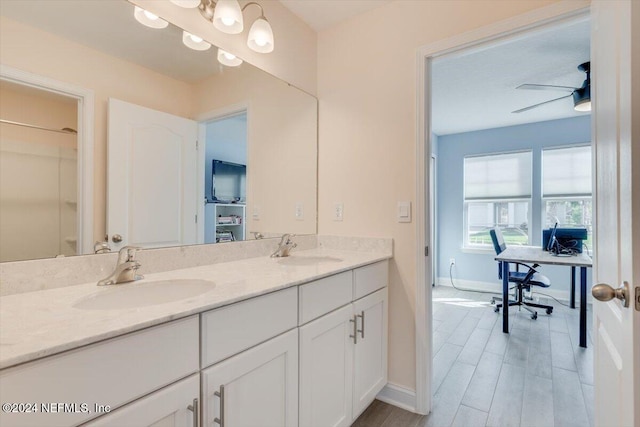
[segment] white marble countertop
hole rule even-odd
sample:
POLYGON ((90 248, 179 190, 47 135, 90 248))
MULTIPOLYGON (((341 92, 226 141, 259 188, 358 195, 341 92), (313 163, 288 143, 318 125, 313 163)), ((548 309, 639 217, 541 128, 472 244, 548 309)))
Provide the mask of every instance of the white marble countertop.
POLYGON ((321 249, 294 252, 290 258, 309 258, 300 265, 284 265, 281 258, 260 257, 146 275, 144 280, 116 286, 133 286, 155 280, 196 279, 214 281, 215 285, 210 291, 197 296, 161 304, 135 308, 92 310, 73 307, 80 300, 102 293, 118 291, 114 286, 99 287, 92 283, 0 297, 0 369, 37 359, 141 329, 198 313, 271 292, 300 284, 365 265, 391 258, 391 254, 321 249), (323 257, 338 258, 327 262, 323 257))

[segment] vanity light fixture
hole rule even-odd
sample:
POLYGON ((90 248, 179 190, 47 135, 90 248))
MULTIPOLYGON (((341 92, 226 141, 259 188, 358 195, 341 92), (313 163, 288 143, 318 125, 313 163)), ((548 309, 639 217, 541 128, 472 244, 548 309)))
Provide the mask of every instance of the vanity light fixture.
POLYGON ((186 31, 183 31, 183 35, 182 40, 185 45, 193 50, 202 51, 208 50, 211 46, 211 44, 205 41, 200 37, 192 34, 186 31))
POLYGON ((137 6, 135 6, 134 11, 134 16, 137 21, 142 24, 148 27, 156 29, 162 29, 168 27, 168 22, 160 18, 156 15, 137 6))
POLYGON ((217 58, 220 63, 227 66, 233 67, 241 65, 243 62, 243 60, 232 54, 223 50, 223 49, 218 48, 217 58))
MULTIPOLYGON (((244 30, 243 13, 249 6, 254 5, 260 8, 260 15, 253 23, 249 31, 247 42, 248 47, 254 51, 260 53, 271 53, 274 49, 274 36, 272 28, 265 16, 263 7, 259 3, 253 2, 249 2, 241 8, 237 0, 200 0, 197 7, 204 18, 213 23, 214 27, 227 34, 239 34, 244 30)), ((169 0, 173 3, 179 6, 187 8, 193 8, 196 0, 169 0)))

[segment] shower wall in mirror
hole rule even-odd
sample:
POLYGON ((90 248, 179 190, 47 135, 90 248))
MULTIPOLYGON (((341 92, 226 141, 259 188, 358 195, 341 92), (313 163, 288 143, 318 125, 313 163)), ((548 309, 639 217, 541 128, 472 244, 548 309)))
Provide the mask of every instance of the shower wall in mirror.
MULTIPOLYGON (((183 31, 171 25, 161 30, 144 27, 133 19, 134 6, 126 1, 34 0, 27 2, 0 0, 0 63, 4 66, 93 91, 94 97, 93 149, 95 162, 89 166, 93 171, 93 240, 102 241, 108 233, 110 249, 116 249, 125 243, 134 244, 139 227, 132 223, 131 218, 146 218, 147 231, 181 228, 173 239, 147 243, 147 247, 235 240, 254 238, 256 231, 268 237, 287 232, 310 234, 316 232, 317 156, 317 99, 246 63, 236 67, 223 66, 216 59, 217 47, 201 52, 189 49, 182 43, 183 31), (117 157, 111 147, 123 141, 110 141, 109 135, 114 121, 109 118, 109 99, 191 121, 196 127, 197 149, 190 164, 181 150, 180 174, 172 169, 160 142, 148 139, 127 149, 136 151, 137 161, 117 157), (242 187, 225 187, 228 170, 213 168, 214 160, 239 166, 231 170, 245 170, 245 177, 231 175, 235 180, 244 179, 242 187), (113 178, 130 180, 119 203, 112 203, 113 178), (172 208, 175 212, 169 225, 159 218, 172 208), (179 197, 188 209, 178 212, 174 197, 179 197), (215 125, 230 118, 227 129, 215 125), (122 237, 122 242, 113 242, 116 234, 122 237), (123 220, 114 228, 118 216, 123 220)), ((57 245, 48 245, 46 251, 6 252, 4 234, 1 261, 73 254, 77 252, 73 222, 65 219, 76 210, 76 178, 58 170, 71 185, 64 185, 61 177, 56 188, 52 188, 53 178, 27 183, 19 177, 18 170, 29 173, 5 153, 5 140, 15 142, 14 135, 27 136, 27 128, 4 123, 1 128, 3 173, 1 228, 15 230, 15 241, 27 248, 39 247, 45 233, 57 234, 57 245), (34 193, 34 189, 53 197, 56 192, 58 214, 37 213, 34 205, 23 216, 8 200, 17 194, 34 193), (5 209, 15 209, 11 215, 4 215, 5 209)), ((3 108, 1 118, 59 129, 81 125, 66 119, 39 122, 39 118, 20 115, 3 108)), ((131 118, 126 125, 131 133, 139 132, 140 126, 131 118)), ((71 149, 61 157, 67 164, 76 151, 71 149)), ((74 134, 58 134, 70 140, 63 144, 75 144, 74 134)), ((25 96, 22 107, 34 103, 25 96)), ((6 82, 1 87, 3 99, 8 86, 6 82)), ((7 242, 8 247, 17 248, 20 244, 7 242)), ((82 249, 84 253, 94 252, 91 247, 82 249)))

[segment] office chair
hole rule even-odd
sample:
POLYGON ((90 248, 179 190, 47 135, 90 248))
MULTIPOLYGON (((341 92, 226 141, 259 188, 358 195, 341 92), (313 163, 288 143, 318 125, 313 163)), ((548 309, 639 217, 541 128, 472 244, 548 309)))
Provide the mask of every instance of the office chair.
MULTIPOLYGON (((548 278, 534 270, 540 265, 536 264, 531 265, 517 262, 509 262, 516 265, 516 271, 509 271, 509 276, 508 281, 515 284, 516 289, 515 300, 508 300, 508 306, 518 306, 523 308, 530 312, 533 320, 537 319, 537 311, 528 307, 545 308, 547 314, 551 314, 553 310, 553 306, 539 304, 526 302, 524 296, 524 291, 530 291, 532 286, 538 286, 546 288, 550 286, 550 282, 548 278), (518 271, 519 265, 528 269, 527 273, 518 271)), ((499 228, 495 227, 490 230, 491 237, 496 253, 498 255, 506 249, 506 244, 499 228)), ((499 262, 499 278, 502 279, 502 262, 499 262)), ((505 304, 504 303, 496 305, 494 311, 499 312, 500 308, 505 304)), ((503 300, 495 296, 492 300, 492 305, 497 300, 503 300)))

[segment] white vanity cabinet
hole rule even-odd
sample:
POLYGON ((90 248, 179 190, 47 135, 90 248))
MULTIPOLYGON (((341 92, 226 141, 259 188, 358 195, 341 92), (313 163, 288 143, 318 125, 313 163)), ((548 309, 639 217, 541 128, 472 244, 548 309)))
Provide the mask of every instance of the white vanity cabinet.
POLYGON ((242 427, 293 427, 298 425, 298 334, 296 329, 286 333, 228 359, 202 371, 203 423, 207 426, 242 427))
MULTIPOLYGON (((16 427, 27 426, 68 426, 77 425, 99 415, 100 411, 95 405, 114 409, 197 372, 199 368, 198 341, 199 337, 198 316, 192 316, 118 337, 0 371, 0 394, 3 402, 33 403, 39 407, 36 413, 0 413, 0 425, 16 427)), ((198 398, 198 392, 190 394, 189 399, 198 398)))
POLYGON ((65 352, 1 370, 0 375, 0 391, 3 402, 64 403, 75 406, 52 413, 41 412, 26 414, 0 413, 0 426, 84 426, 197 427, 201 424, 210 427, 310 427, 349 426, 372 401, 387 381, 387 298, 388 262, 382 261, 244 300, 65 352), (100 410, 94 405, 109 406, 109 410, 100 410))
POLYGON ((187 378, 162 389, 108 414, 87 423, 82 427, 122 427, 126 426, 147 427, 198 427, 199 407, 200 383, 200 374, 195 374, 187 378))
MULTIPOLYGON (((386 261, 354 270, 351 297, 354 301, 300 327, 300 427, 332 427, 349 426, 372 401, 387 382, 387 295, 388 265, 386 261), (374 292, 365 296, 366 292, 374 292)), ((327 300, 340 301, 342 286, 326 287, 328 293, 319 302, 325 305, 327 300)), ((301 297, 301 310, 308 312, 315 310, 305 307, 301 297)), ((312 284, 301 286, 301 296, 305 287, 312 284)))

